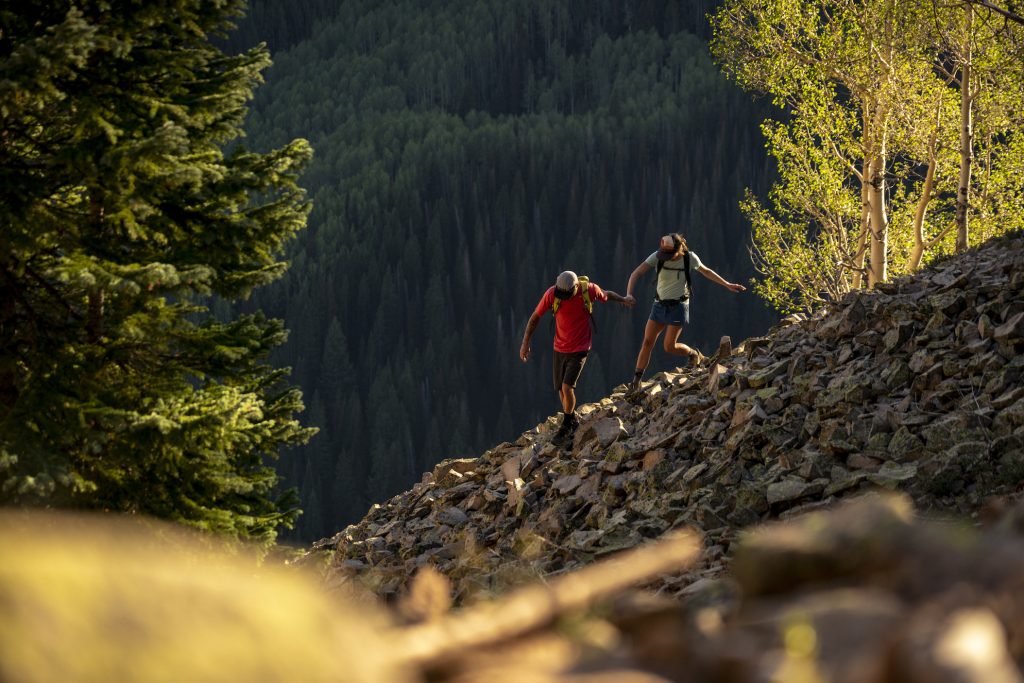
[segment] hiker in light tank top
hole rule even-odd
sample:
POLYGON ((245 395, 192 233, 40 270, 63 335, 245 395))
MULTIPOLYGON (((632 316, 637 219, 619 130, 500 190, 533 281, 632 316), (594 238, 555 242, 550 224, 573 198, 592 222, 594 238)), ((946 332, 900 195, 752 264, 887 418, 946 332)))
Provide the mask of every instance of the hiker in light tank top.
POLYGON ((742 292, 746 290, 743 285, 729 282, 703 264, 695 252, 689 250, 685 240, 678 232, 662 236, 659 245, 659 249, 638 265, 629 278, 626 291, 626 301, 634 305, 636 300, 632 293, 637 279, 653 268, 657 268, 657 282, 655 299, 645 328, 643 341, 637 358, 635 372, 629 391, 637 391, 658 337, 667 328, 663 342, 664 351, 672 354, 689 357, 694 365, 698 365, 704 361, 704 357, 698 350, 678 341, 684 325, 689 324, 690 272, 694 270, 710 280, 734 292, 742 292))

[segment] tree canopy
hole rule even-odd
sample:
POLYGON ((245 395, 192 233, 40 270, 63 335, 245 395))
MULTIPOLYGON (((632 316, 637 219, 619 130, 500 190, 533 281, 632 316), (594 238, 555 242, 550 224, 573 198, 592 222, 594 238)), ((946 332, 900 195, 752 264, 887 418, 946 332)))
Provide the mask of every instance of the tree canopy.
POLYGON ((1023 28, 989 2, 909 3, 899 0, 728 0, 715 16, 714 52, 727 71, 743 86, 770 94, 785 115, 767 122, 763 128, 781 175, 767 203, 750 196, 743 205, 754 226, 754 250, 762 276, 756 290, 779 310, 809 310, 844 293, 919 268, 926 256, 933 257, 1024 225, 1020 202, 1024 161, 1020 154, 1024 115, 1023 28))

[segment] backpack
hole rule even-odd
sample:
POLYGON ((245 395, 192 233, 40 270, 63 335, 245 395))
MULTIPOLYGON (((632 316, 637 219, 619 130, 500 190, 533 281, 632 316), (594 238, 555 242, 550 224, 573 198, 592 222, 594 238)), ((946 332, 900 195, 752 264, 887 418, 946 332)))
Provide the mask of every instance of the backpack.
MULTIPOLYGON (((592 317, 593 307, 593 302, 590 297, 589 290, 589 278, 585 276, 578 277, 578 281, 582 294, 585 309, 592 317)), ((552 313, 556 315, 562 300, 555 297, 552 304, 552 313)))
POLYGON ((671 268, 665 265, 668 261, 658 261, 657 266, 657 276, 660 276, 661 270, 666 269, 672 271, 678 271, 682 270, 684 272, 686 283, 686 296, 683 300, 688 300, 690 295, 692 292, 690 266, 690 255, 688 250, 683 256, 683 268, 671 268))

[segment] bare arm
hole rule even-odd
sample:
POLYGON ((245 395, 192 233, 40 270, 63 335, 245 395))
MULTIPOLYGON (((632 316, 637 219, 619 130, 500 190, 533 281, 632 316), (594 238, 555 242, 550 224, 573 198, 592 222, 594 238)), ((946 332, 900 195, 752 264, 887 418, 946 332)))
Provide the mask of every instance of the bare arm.
POLYGON ((746 290, 746 287, 737 283, 731 283, 725 280, 713 270, 705 266, 702 266, 696 270, 698 272, 708 279, 734 292, 741 292, 746 290))
POLYGON ((644 261, 639 264, 630 275, 627 285, 625 298, 631 305, 635 304, 636 300, 632 293, 636 282, 638 278, 651 269, 651 267, 644 261))
POLYGON ((520 357, 523 362, 526 362, 530 353, 530 340, 540 321, 540 317, 535 312, 530 318, 527 324, 520 351, 520 357))
POLYGON ((628 306, 631 305, 630 301, 625 297, 617 293, 610 290, 604 290, 607 296, 608 300, 628 306))

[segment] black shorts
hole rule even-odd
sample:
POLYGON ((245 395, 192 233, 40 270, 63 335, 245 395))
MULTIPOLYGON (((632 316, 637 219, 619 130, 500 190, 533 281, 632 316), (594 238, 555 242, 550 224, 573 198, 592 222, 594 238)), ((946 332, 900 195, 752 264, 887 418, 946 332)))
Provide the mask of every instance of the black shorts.
POLYGON ((553 380, 555 391, 560 393, 562 384, 575 388, 576 384, 588 357, 589 351, 584 351, 567 354, 555 351, 553 355, 553 380))

